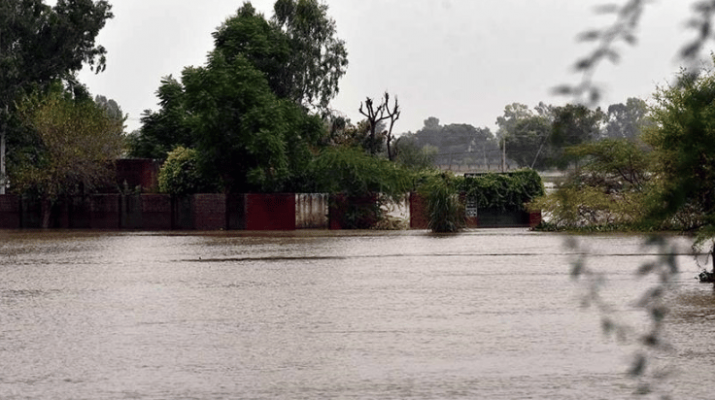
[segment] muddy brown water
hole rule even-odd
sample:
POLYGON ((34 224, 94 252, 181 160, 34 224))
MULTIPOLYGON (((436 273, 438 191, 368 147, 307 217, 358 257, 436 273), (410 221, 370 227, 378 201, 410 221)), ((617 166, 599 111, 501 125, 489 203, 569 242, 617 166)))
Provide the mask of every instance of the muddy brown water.
MULTIPOLYGON (((424 231, 385 232, 345 231, 170 233, 53 231, 0 231, 0 399, 603 399, 632 399, 638 383, 624 375, 635 347, 603 337, 596 312, 579 308, 582 289, 569 277, 572 251, 564 246, 564 236, 511 229, 470 231, 457 235, 434 236, 424 231)), ((715 346, 715 296, 711 285, 697 283, 698 264, 689 256, 687 239, 673 239, 681 250, 678 290, 671 295, 668 334, 673 350, 655 356, 658 368, 671 373, 660 388, 676 398, 707 399, 715 397, 715 346)), ((634 270, 650 256, 637 236, 592 236, 582 239, 591 250, 589 265, 607 274, 609 284, 603 292, 621 319, 638 326, 645 320, 632 305, 651 282, 634 277, 634 270)))

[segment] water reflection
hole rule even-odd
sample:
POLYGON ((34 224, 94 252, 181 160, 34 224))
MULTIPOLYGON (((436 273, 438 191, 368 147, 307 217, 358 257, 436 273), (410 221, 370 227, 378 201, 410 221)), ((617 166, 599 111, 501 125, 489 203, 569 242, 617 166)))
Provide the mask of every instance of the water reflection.
MULTIPOLYGON (((536 398, 562 399, 601 398, 630 398, 635 384, 622 376, 627 360, 624 349, 602 337, 597 316, 578 307, 578 291, 569 276, 569 255, 561 236, 516 230, 474 231, 454 236, 435 236, 422 232, 340 232, 310 231, 267 233, 226 232, 169 234, 72 232, 0 232, 0 354, 4 367, 0 375, 0 399, 202 398, 379 398, 383 399, 536 398)), ((673 340, 678 348, 674 364, 683 372, 672 383, 672 392, 707 396, 690 388, 701 376, 689 372, 715 363, 715 354, 701 347, 714 327, 711 287, 696 282, 697 266, 688 256, 680 256, 684 271, 679 293, 674 297, 673 340)), ((634 278, 635 267, 648 255, 635 237, 589 237, 593 267, 607 272, 611 283, 606 294, 626 318, 633 314, 632 301, 647 284, 634 278)))

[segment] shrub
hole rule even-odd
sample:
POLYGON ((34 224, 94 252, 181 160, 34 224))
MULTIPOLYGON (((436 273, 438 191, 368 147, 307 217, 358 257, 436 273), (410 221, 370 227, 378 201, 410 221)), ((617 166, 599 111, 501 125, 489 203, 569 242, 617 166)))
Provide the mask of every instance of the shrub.
POLYGON ((179 146, 169 153, 167 159, 162 166, 160 170, 158 179, 159 183, 159 190, 164 193, 168 193, 175 196, 204 192, 212 192, 216 191, 216 185, 204 178, 198 167, 199 164, 197 152, 193 149, 189 149, 179 146))

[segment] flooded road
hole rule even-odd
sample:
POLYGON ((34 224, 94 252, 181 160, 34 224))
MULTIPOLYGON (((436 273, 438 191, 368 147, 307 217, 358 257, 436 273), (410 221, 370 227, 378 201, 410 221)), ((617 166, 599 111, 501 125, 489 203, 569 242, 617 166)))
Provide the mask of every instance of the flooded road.
MULTIPOLYGON (((597 314, 578 306, 583 291, 570 277, 571 250, 564 247, 564 236, 516 230, 473 230, 459 235, 440 236, 421 231, 384 232, 308 231, 259 233, 235 232, 204 233, 60 232, 0 231, 0 398, 6 399, 606 399, 631 399, 638 383, 624 376, 633 350, 603 336, 597 314)), ((672 297, 668 334, 675 350, 658 357, 674 369, 663 386, 677 398, 704 399, 713 397, 712 367, 715 363, 715 295, 712 288, 693 279, 700 270, 691 256, 680 256, 679 290, 672 297)), ((637 237, 595 236, 583 239, 595 255, 589 258, 590 266, 609 275, 605 293, 623 319, 636 323, 644 319, 632 306, 649 284, 633 276, 638 265, 649 257, 637 237)), ((675 238, 685 255, 688 241, 675 238)))

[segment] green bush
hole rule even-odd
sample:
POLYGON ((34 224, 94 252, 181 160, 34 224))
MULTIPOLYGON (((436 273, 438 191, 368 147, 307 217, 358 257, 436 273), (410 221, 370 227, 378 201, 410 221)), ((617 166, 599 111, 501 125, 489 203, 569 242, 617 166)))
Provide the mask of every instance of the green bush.
POLYGON ((383 195, 395 200, 399 200, 413 188, 413 173, 397 164, 383 158, 370 156, 360 149, 354 148, 337 147, 324 149, 316 158, 312 166, 311 174, 313 178, 314 190, 321 192, 340 193, 350 196, 362 197, 375 194, 383 195))
POLYGON ((434 232, 456 232, 460 230, 464 227, 465 219, 465 211, 463 203, 460 200, 460 196, 457 190, 458 185, 454 184, 459 180, 447 174, 441 174, 430 178, 419 188, 419 194, 425 198, 427 202, 427 210, 429 218, 428 227, 434 232))
POLYGON ((525 205, 538 197, 543 196, 545 192, 542 180, 536 171, 529 168, 504 174, 491 173, 465 178, 459 181, 458 191, 466 194, 467 199, 474 201, 479 209, 494 209, 504 211, 525 211, 525 205))
POLYGON ((158 179, 160 192, 178 196, 189 194, 205 192, 213 192, 217 189, 216 185, 205 179, 198 167, 199 163, 197 151, 193 149, 188 149, 180 146, 168 153, 167 159, 162 166, 160 170, 158 179))

